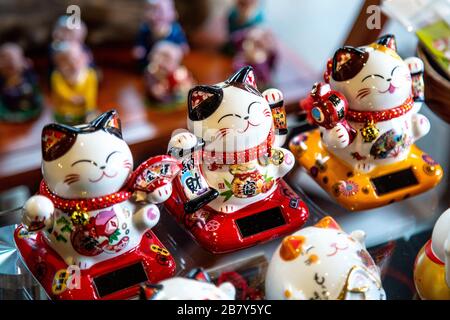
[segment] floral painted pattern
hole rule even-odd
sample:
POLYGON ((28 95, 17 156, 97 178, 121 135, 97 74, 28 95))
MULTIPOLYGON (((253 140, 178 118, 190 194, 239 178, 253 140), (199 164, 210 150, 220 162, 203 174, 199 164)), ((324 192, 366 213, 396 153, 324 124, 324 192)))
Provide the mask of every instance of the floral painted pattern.
POLYGON ((412 139, 406 134, 402 133, 398 133, 394 130, 389 130, 382 135, 376 140, 371 149, 370 153, 375 159, 379 159, 396 158, 407 148, 412 144, 412 139))
POLYGON ((349 180, 340 184, 339 190, 342 195, 346 197, 354 196, 359 190, 359 185, 355 182, 351 180, 349 180))

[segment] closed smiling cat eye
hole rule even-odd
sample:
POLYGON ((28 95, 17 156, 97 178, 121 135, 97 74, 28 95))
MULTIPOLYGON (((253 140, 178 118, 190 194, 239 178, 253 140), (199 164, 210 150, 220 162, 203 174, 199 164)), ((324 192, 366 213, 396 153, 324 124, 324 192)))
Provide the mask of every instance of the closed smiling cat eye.
MULTIPOLYGON (((97 163, 95 161, 86 159, 81 159, 76 161, 71 164, 71 167, 75 166, 76 164, 83 163, 89 163, 94 165, 98 167, 103 170, 107 166, 101 166, 99 167, 97 163)), ((112 151, 107 157, 105 163, 109 163, 108 162, 113 155, 117 153, 120 153, 120 151, 112 151)))

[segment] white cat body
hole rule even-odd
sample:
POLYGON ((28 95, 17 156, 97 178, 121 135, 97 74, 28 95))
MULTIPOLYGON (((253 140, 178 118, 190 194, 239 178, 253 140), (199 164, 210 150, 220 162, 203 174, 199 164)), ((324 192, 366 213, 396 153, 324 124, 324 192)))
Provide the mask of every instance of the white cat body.
MULTIPOLYGON (((206 204, 216 211, 224 213, 232 213, 257 202, 271 195, 277 187, 277 181, 293 168, 294 162, 293 153, 283 148, 279 148, 284 142, 286 136, 275 134, 272 114, 268 101, 274 100, 281 101, 283 97, 279 91, 274 89, 266 91, 262 95, 252 86, 245 83, 246 79, 242 74, 242 82, 234 81, 223 83, 210 87, 201 86, 191 90, 190 101, 190 113, 196 116, 189 116, 188 123, 189 131, 179 133, 173 136, 169 144, 169 148, 189 149, 194 147, 199 137, 205 142, 200 170, 206 184, 219 192, 220 196, 206 204), (262 155, 270 151, 273 157, 269 157, 262 155), (216 99, 215 103, 207 100, 216 99)), ((243 68, 253 78, 253 72, 243 68)))
MULTIPOLYGON (((25 203, 23 221, 29 232, 42 231, 47 242, 61 257, 69 265, 75 265, 83 269, 87 269, 98 263, 118 256, 138 246, 145 232, 157 224, 160 216, 158 207, 148 202, 139 204, 130 200, 131 193, 125 188, 133 169, 133 159, 128 145, 121 139, 119 119, 114 110, 99 117, 97 121, 82 127, 74 128, 55 124, 44 127, 42 140, 44 157, 42 166, 43 178, 40 194, 32 197, 25 203)), ((163 197, 158 196, 158 202, 163 201, 169 197, 172 187, 168 187, 163 197)))
POLYGON ((346 300, 382 300, 386 299, 385 293, 381 285, 379 270, 367 251, 364 244, 364 232, 360 231, 353 232, 349 235, 342 231, 332 218, 326 216, 318 225, 305 228, 285 238, 274 254, 269 264, 266 279, 266 297, 271 300, 335 300, 339 299, 346 300))

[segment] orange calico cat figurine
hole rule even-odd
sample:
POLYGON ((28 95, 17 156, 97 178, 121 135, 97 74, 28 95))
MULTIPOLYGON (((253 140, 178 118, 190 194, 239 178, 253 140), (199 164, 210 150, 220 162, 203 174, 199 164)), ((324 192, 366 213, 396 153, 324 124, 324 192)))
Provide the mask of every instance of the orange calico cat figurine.
POLYGON ((423 65, 420 59, 413 57, 404 60, 398 55, 394 36, 386 35, 370 45, 356 48, 347 46, 337 50, 325 74, 325 83, 315 85, 309 97, 302 102, 302 106, 307 112, 309 119, 320 128, 296 137, 291 141, 290 146, 298 161, 323 188, 335 198, 338 203, 350 210, 362 210, 386 205, 423 192, 437 185, 442 178, 443 172, 438 163, 413 144, 428 133, 430 129, 430 122, 425 116, 419 113, 422 103, 423 82, 416 80, 423 65))

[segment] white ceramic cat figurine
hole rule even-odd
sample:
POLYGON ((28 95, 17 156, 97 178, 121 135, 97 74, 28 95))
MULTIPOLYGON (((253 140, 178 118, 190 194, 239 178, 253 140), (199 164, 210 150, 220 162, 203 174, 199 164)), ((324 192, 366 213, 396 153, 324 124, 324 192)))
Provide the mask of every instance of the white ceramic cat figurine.
POLYGON ((305 228, 285 238, 275 252, 269 265, 266 277, 266 299, 277 300, 289 299, 296 300, 323 299, 336 300, 385 300, 386 296, 381 284, 379 269, 367 251, 364 244, 365 233, 361 231, 354 231, 350 235, 345 233, 331 217, 326 217, 314 226, 305 228))
POLYGON ((162 281, 157 284, 144 284, 141 288, 141 298, 148 300, 235 300, 236 289, 231 283, 225 282, 217 286, 213 283, 211 281, 208 274, 201 269, 194 269, 185 277, 176 277, 167 279, 162 281))
MULTIPOLYGON (((287 130, 278 128, 270 109, 283 103, 283 97, 280 91, 268 88, 262 95, 257 89, 253 69, 247 65, 223 83, 211 86, 197 86, 190 90, 188 101, 188 131, 178 133, 171 138, 169 145, 169 155, 178 155, 180 151, 194 150, 201 140, 203 157, 195 177, 181 178, 188 198, 193 200, 208 187, 219 192, 218 196, 207 205, 217 212, 232 213, 268 197, 276 189, 278 180, 284 176, 294 165, 294 159, 291 152, 280 147, 285 141, 287 130)), ((190 169, 194 165, 188 162, 191 157, 189 153, 184 162, 185 168, 190 169)))
POLYGON ((357 133, 354 140, 347 128, 340 123, 329 129, 322 127, 323 141, 329 150, 355 170, 359 172, 370 172, 377 166, 389 164, 403 160, 408 156, 411 145, 430 131, 430 121, 424 116, 418 113, 422 102, 417 99, 421 97, 420 88, 413 88, 411 75, 415 76, 423 70, 423 62, 417 58, 410 58, 403 60, 398 56, 394 35, 386 35, 371 45, 357 48, 351 47, 345 47, 338 50, 335 54, 332 62, 329 66, 329 82, 332 90, 340 91, 348 100, 349 108, 345 118, 349 124, 357 133))
POLYGON ((110 111, 103 114, 89 124, 75 127, 57 124, 51 124, 44 127, 42 135, 42 144, 43 162, 42 167, 43 179, 38 195, 33 196, 25 203, 23 221, 29 232, 43 232, 47 242, 62 258, 69 265, 75 265, 82 269, 87 269, 95 264, 118 256, 134 248, 139 244, 144 233, 158 222, 160 214, 158 208, 154 203, 164 202, 171 194, 171 184, 162 184, 149 194, 147 201, 139 202, 132 201, 130 189, 126 187, 133 176, 133 159, 130 149, 122 137, 119 117, 115 111, 110 111))

